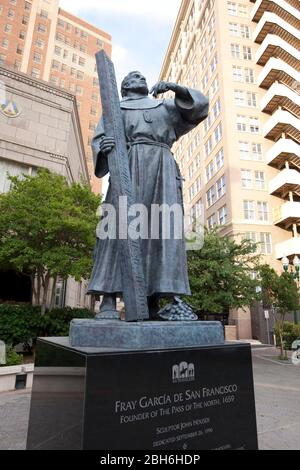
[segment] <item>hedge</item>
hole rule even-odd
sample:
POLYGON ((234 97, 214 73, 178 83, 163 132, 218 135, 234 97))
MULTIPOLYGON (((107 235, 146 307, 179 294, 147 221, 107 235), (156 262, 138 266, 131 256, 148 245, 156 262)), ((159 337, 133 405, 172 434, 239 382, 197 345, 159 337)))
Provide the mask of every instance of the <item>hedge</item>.
POLYGON ((20 305, 0 304, 0 340, 13 347, 20 343, 26 346, 30 349, 32 344, 36 342, 37 337, 58 336, 68 336, 69 327, 70 321, 74 318, 94 318, 94 313, 86 309, 73 309, 68 307, 63 309, 57 309, 47 313, 41 317, 40 307, 35 307, 24 305, 20 305))

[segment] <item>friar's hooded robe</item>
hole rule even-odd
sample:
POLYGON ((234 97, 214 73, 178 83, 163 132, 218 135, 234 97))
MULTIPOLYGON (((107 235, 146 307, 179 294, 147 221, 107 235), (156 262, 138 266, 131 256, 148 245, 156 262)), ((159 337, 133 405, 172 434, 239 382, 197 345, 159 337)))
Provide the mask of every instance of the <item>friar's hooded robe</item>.
MULTIPOLYGON (((182 204, 182 179, 171 150, 172 145, 181 137, 190 131, 208 116, 208 99, 199 91, 188 89, 187 99, 155 100, 148 97, 142 97, 138 99, 124 98, 121 102, 121 106, 127 143, 134 201, 138 204, 143 204, 148 210, 148 227, 151 228, 151 206, 166 204, 171 207, 175 204, 182 204)), ((161 229, 158 239, 141 239, 142 260, 147 292, 148 296, 155 294, 168 295, 190 295, 190 290, 187 271, 187 264, 184 235, 175 240, 174 231, 169 240, 163 238, 161 229)), ((120 254, 118 250, 118 241, 107 238, 103 240, 97 238, 92 276, 89 284, 88 293, 105 294, 114 293, 121 294, 123 290, 123 283, 120 266, 120 254)), ((92 144, 96 176, 101 178, 108 173, 108 156, 103 154, 99 150, 99 143, 104 134, 102 119, 96 129, 92 144)), ((110 184, 105 202, 112 204, 112 194, 110 184)))

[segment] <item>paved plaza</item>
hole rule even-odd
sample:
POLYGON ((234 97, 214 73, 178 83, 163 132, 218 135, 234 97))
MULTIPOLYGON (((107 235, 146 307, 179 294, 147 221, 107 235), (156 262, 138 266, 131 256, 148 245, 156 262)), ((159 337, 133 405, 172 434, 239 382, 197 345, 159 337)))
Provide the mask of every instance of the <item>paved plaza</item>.
MULTIPOLYGON (((261 450, 300 450, 300 439, 299 435, 300 421, 300 366, 279 363, 274 359, 278 353, 272 348, 254 348, 253 353, 253 359, 257 415, 259 446, 261 450)), ((30 392, 0 393, 0 450, 9 449, 25 449, 30 400, 30 392)))

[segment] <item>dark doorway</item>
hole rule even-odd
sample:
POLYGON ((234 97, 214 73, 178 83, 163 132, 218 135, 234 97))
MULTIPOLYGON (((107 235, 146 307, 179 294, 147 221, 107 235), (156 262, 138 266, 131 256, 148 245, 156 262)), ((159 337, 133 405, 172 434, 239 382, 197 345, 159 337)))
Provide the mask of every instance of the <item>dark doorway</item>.
POLYGON ((31 302, 31 296, 32 290, 30 277, 24 275, 16 272, 12 270, 6 271, 0 271, 0 303, 11 302, 31 302))

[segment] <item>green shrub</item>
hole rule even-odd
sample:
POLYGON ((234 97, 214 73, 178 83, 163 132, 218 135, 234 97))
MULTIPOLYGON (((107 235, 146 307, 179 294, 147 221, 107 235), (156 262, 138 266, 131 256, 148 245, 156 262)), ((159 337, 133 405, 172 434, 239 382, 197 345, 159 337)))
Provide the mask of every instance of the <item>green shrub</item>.
POLYGON ((70 321, 74 318, 94 318, 94 313, 86 309, 74 309, 67 307, 63 309, 57 309, 47 313, 42 317, 40 313, 40 307, 25 306, 19 305, 8 305, 4 304, 0 306, 0 339, 6 343, 14 346, 20 343, 25 345, 29 350, 36 341, 37 337, 62 336, 68 336, 69 332, 69 327, 70 321))
POLYGON ((3 366, 13 366, 22 364, 23 360, 23 359, 22 355, 18 354, 13 348, 9 348, 7 349, 6 358, 6 364, 3 366))
MULTIPOLYGON (((284 322, 283 331, 284 329, 283 340, 285 344, 285 349, 290 350, 291 350, 291 346, 294 340, 296 340, 299 336, 300 338, 300 324, 296 324, 289 322, 284 322)), ((278 327, 276 324, 274 330, 276 337, 276 343, 278 344, 280 343, 278 327)))
POLYGON ((41 321, 40 308, 24 305, 12 305, 0 304, 0 339, 6 343, 14 346, 20 343, 27 345, 30 345, 32 339, 38 336, 40 329, 41 321))

